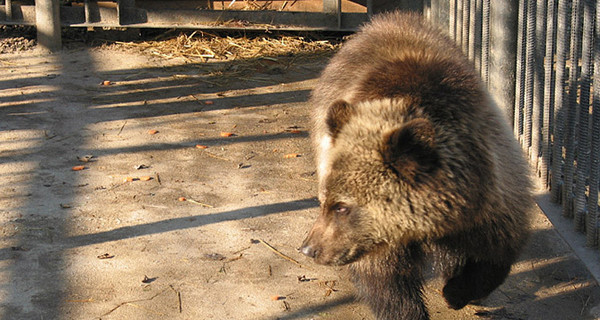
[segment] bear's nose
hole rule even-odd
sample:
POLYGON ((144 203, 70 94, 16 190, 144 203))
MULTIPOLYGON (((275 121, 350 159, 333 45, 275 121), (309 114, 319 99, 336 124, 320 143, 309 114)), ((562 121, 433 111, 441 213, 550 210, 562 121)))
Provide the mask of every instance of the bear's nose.
POLYGON ((313 247, 309 245, 304 245, 306 246, 303 246, 299 249, 301 253, 311 258, 315 258, 317 254, 317 252, 313 247))

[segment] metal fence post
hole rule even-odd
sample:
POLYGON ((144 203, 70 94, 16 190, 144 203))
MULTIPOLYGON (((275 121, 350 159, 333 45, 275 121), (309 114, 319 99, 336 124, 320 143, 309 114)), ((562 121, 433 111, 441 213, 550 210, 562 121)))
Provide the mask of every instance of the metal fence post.
POLYGON ((514 102, 515 100, 515 78, 517 39, 517 28, 518 0, 500 0, 494 1, 490 9, 490 25, 489 30, 490 34, 489 85, 489 89, 496 102, 505 113, 508 119, 512 120, 514 102))
POLYGON ((578 119, 578 124, 577 165, 575 184, 575 205, 574 216, 575 230, 580 231, 585 231, 588 233, 587 242, 587 246, 594 246, 596 238, 595 229, 595 225, 591 225, 586 223, 588 209, 586 205, 587 203, 586 189, 589 184, 588 177, 590 169, 591 146, 590 135, 590 89, 593 77, 593 56, 594 16, 595 0, 583 0, 584 7, 583 22, 582 47, 579 106, 580 111, 578 119))
POLYGON ((562 203, 562 190, 565 186, 562 176, 563 172, 563 149, 564 127, 566 108, 564 107, 567 103, 565 91, 565 84, 568 78, 566 70, 566 60, 568 59, 569 43, 569 34, 568 30, 569 18, 569 4, 567 0, 558 0, 557 33, 557 39, 555 72, 556 76, 555 81, 555 94, 554 101, 555 103, 554 114, 552 162, 551 189, 552 201, 556 203, 562 203))
MULTIPOLYGON (((588 245, 597 245, 600 234, 598 231, 598 198, 600 179, 600 96, 597 94, 592 94, 592 100, 593 109, 592 116, 592 131, 590 164, 591 168, 590 171, 589 184, 588 215, 589 215, 587 224, 588 232, 588 245), (595 235, 596 239, 589 239, 595 235), (593 234, 589 232, 593 230, 593 234)), ((600 23, 600 3, 596 2, 596 27, 594 33, 594 75, 600 74, 600 28, 598 27, 600 23)), ((600 92, 600 81, 594 78, 593 85, 593 92, 600 92)))
POLYGON ((60 50, 62 46, 60 23, 59 4, 59 0, 35 0, 37 39, 39 45, 52 52, 60 50))
POLYGON ((341 12, 341 0, 323 0, 323 12, 331 14, 335 16, 337 20, 337 28, 341 28, 342 23, 341 12))
POLYGON ((566 115, 564 143, 565 153, 564 178, 564 183, 562 203, 563 207, 563 215, 567 217, 573 217, 574 201, 574 192, 573 188, 575 164, 576 123, 579 109, 578 100, 578 80, 580 73, 577 65, 581 55, 581 33, 582 5, 580 0, 573 0, 571 10, 570 50, 569 59, 570 59, 568 91, 568 96, 566 102, 563 106, 566 110, 566 115))

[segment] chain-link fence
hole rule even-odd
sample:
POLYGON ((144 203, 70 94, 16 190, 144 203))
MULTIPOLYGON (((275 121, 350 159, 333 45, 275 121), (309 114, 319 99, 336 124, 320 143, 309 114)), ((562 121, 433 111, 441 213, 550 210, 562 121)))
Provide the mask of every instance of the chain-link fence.
POLYGON ((553 201, 562 205, 563 215, 573 219, 575 230, 586 233, 588 246, 597 246, 599 237, 598 226, 598 197, 600 174, 600 94, 600 79, 594 77, 600 73, 600 28, 597 23, 600 19, 600 4, 592 0, 502 0, 498 1, 482 0, 429 0, 426 6, 426 13, 432 21, 448 31, 450 35, 474 63, 499 104, 513 122, 514 133, 543 184, 550 190, 553 201))

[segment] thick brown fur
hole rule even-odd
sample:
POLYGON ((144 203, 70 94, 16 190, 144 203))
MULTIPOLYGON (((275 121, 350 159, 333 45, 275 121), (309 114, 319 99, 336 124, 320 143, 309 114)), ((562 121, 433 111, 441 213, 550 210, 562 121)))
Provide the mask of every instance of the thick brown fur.
POLYGON ((321 212, 300 250, 320 264, 348 265, 360 297, 370 305, 378 319, 430 319, 422 296, 422 267, 426 256, 434 256, 446 283, 443 293, 450 307, 459 309, 471 302, 485 297, 504 281, 528 236, 529 217, 533 204, 528 168, 501 112, 493 102, 470 63, 452 42, 416 15, 388 13, 376 17, 343 46, 325 69, 310 101, 314 108, 312 137, 317 155, 321 212))

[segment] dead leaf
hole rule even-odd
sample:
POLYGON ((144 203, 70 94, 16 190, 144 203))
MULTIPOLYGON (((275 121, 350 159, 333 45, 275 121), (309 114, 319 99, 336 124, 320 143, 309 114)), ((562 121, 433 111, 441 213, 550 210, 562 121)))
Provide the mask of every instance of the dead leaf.
POLYGON ((114 257, 115 256, 108 253, 105 253, 96 257, 99 259, 109 259, 114 257))
POLYGON ((112 84, 112 82, 108 80, 104 80, 101 84, 101 85, 106 86, 108 86, 112 84))
POLYGON ((148 134, 153 135, 157 134, 159 131, 157 130, 151 129, 153 130, 149 130, 148 133, 148 134))
POLYGON ((59 204, 61 208, 65 209, 70 208, 71 208, 71 205, 67 204, 60 203, 62 204, 59 204))
POLYGON ((81 166, 76 166, 72 167, 72 171, 80 171, 85 169, 85 166, 79 165, 81 166))
POLYGON ((203 102, 205 105, 213 105, 214 103, 215 102, 211 100, 207 100, 203 102))
POLYGON ((78 156, 77 155, 77 159, 82 162, 86 162, 86 163, 91 161, 94 156, 92 155, 85 155, 80 157, 78 156))
POLYGON ((197 144, 195 147, 199 149, 207 149, 208 147, 209 146, 197 144))
POLYGON ((285 160, 286 159, 295 158, 300 157, 300 154, 296 153, 289 153, 291 154, 286 154, 283 156, 285 160))
POLYGON ((178 201, 185 201, 188 200, 184 197, 180 197, 179 196, 178 201))
POLYGON ((140 180, 143 181, 147 181, 152 180, 152 177, 148 176, 144 176, 140 177, 140 180))
POLYGON ((222 137, 229 137, 234 136, 234 133, 228 132, 221 132, 220 135, 222 137))

